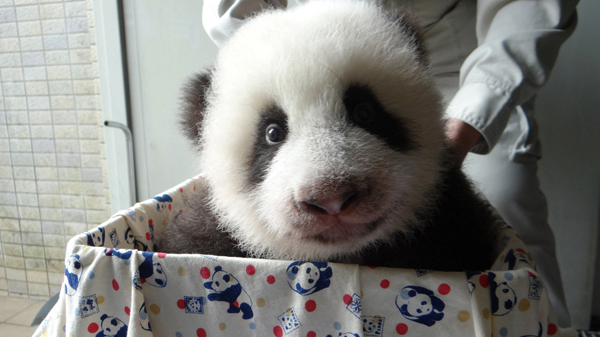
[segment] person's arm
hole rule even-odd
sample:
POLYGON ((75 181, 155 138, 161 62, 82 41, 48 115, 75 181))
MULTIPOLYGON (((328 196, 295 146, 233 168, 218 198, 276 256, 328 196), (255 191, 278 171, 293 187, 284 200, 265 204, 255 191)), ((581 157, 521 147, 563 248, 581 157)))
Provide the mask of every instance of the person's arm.
POLYGON ((204 28, 209 36, 218 47, 222 47, 229 38, 243 23, 244 19, 251 16, 256 13, 269 7, 283 8, 287 7, 287 0, 204 0, 202 19, 204 28))
POLYGON ((465 147, 476 153, 488 153, 496 143, 505 128, 512 110, 532 97, 545 83, 556 60, 560 46, 570 35, 576 26, 577 18, 575 8, 578 0, 501 1, 479 0, 477 4, 477 36, 479 45, 464 62, 460 72, 460 89, 450 103, 447 113, 450 118, 447 129, 448 140, 457 146, 457 154, 466 156, 465 147), (472 131, 477 131, 481 136, 477 137, 472 131))

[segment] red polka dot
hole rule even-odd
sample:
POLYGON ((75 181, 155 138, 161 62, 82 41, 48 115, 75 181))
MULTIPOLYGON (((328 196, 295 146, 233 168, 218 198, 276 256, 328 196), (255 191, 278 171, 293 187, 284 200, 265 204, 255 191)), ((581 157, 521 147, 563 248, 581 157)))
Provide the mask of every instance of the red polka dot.
POLYGON ((548 327, 548 335, 555 335, 557 333, 558 329, 556 325, 551 323, 550 323, 548 327))
POLYGON ((126 306, 124 309, 125 313, 128 315, 130 315, 130 308, 126 306))
POLYGON ((283 331, 281 327, 279 326, 277 326, 273 328, 273 332, 276 337, 282 337, 283 335, 283 331))
POLYGON ((314 300, 310 300, 305 303, 305 308, 308 312, 312 312, 316 310, 317 305, 315 301, 314 300))
POLYGON ((150 233, 148 231, 146 234, 146 239, 149 240, 151 239, 150 233))
POLYGON ((151 226, 153 225, 153 220, 151 219, 150 218, 148 222, 150 227, 151 226))
POLYGON ((536 278, 537 278, 537 275, 536 275, 530 271, 528 271, 528 273, 531 277, 536 278))
POLYGON ((515 232, 515 236, 519 239, 521 240, 521 237, 517 234, 515 232))
POLYGON ((112 281, 112 285, 114 290, 117 291, 119 290, 119 286, 118 282, 114 279, 112 281))
POLYGON ((236 301, 232 304, 236 307, 239 307, 239 303, 240 302, 236 301))
POLYGON ((442 283, 438 288, 438 292, 442 295, 447 295, 451 290, 450 286, 448 284, 442 283))
POLYGON ((378 267, 374 266, 368 266, 368 268, 372 269, 376 269, 378 267))
POLYGON ((172 205, 170 203, 168 206, 169 211, 173 210, 172 209, 172 205))
POLYGON ((146 278, 142 278, 144 279, 140 279, 141 284, 145 284, 146 282, 146 278))
POLYGON ((307 337, 315 337, 317 336, 315 332, 313 331, 311 331, 307 333, 307 337))
POLYGON ((351 303, 352 299, 353 298, 349 295, 347 294, 343 296, 343 302, 347 305, 351 303))
POLYGON ((87 329, 89 333, 95 333, 99 330, 99 326, 95 323, 91 323, 88 327, 87 329))
POLYGON ((196 186, 195 187, 194 185, 193 190, 196 191, 196 186))
POLYGON ((402 323, 401 323, 396 326, 396 332, 401 335, 405 335, 408 331, 408 326, 406 324, 402 323))
POLYGON ((179 188, 179 190, 182 194, 184 192, 183 188, 179 188))
POLYGON ((489 285, 489 278, 487 274, 484 274, 480 276, 479 281, 480 284, 483 288, 487 288, 489 285))
POLYGON ((183 299, 179 299, 177 302, 177 307, 180 309, 185 309, 185 301, 183 299))
POLYGON ((387 289, 390 285, 390 281, 386 279, 385 279, 380 282, 380 287, 384 289, 387 289))
POLYGON ((200 328, 196 331, 197 336, 200 337, 206 337, 207 335, 206 331, 204 329, 200 328))
POLYGON ((179 211, 180 216, 183 212, 183 210, 179 210, 179 211))
POLYGON ((210 278, 211 275, 210 270, 208 267, 202 267, 200 271, 200 274, 202 278, 206 279, 210 278))
POLYGON ((269 275, 267 278, 268 285, 269 284, 274 284, 275 282, 276 281, 274 276, 273 275, 269 275))
POLYGON ((165 253, 159 252, 161 253, 157 253, 158 258, 163 259, 165 258, 167 254, 165 253))
POLYGON ((514 251, 527 255, 527 253, 521 248, 519 248, 514 251))
POLYGON ((254 266, 252 265, 248 265, 246 268, 246 273, 251 276, 255 274, 256 270, 254 266))

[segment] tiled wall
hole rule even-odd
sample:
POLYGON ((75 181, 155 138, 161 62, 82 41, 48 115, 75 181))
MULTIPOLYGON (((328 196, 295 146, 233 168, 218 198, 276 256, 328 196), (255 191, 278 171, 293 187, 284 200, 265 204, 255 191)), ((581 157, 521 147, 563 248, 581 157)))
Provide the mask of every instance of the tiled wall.
POLYGON ((98 76, 91 1, 23 0, 0 0, 0 253, 0 295, 39 297, 49 297, 58 291, 63 278, 65 245, 70 238, 104 221, 110 216, 98 76))

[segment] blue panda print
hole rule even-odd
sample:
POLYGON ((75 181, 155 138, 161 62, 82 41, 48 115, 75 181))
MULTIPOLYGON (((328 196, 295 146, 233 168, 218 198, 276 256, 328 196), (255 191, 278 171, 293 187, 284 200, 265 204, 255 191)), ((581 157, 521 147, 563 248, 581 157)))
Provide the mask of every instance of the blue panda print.
POLYGON ((157 211, 161 211, 168 207, 168 203, 172 203, 173 201, 171 197, 167 194, 163 194, 162 196, 155 196, 153 199, 158 202, 157 203, 156 208, 157 206, 157 211))
POLYGON ((104 314, 101 317, 102 322, 101 323, 101 329, 95 337, 126 337, 128 329, 127 325, 121 320, 118 318, 104 314))
POLYGON ((88 246, 104 246, 105 236, 105 229, 102 227, 97 227, 96 231, 87 232, 85 233, 87 237, 87 242, 88 246))
POLYGON ((130 227, 128 227, 125 231, 125 240, 128 244, 132 245, 133 249, 135 249, 141 251, 147 251, 148 249, 148 245, 144 243, 142 237, 134 235, 130 227))
POLYGON ((403 288, 396 298, 396 306, 404 317, 412 321, 431 327, 437 322, 442 320, 444 316, 443 312, 445 305, 443 301, 435 296, 431 290, 418 286, 408 286, 403 288))
MULTIPOLYGON (((142 282, 157 287, 165 287, 167 284, 167 276, 162 267, 161 263, 158 262, 154 263, 153 259, 156 254, 152 252, 140 252, 144 258, 134 276, 133 281, 134 288, 141 291, 141 286, 142 282)), ((103 252, 107 256, 113 256, 125 260, 126 265, 134 252, 135 251, 120 249, 108 248, 103 252)))
POLYGON ((140 325, 142 329, 148 331, 152 331, 146 307, 145 302, 143 302, 139 310, 139 313, 140 325))
POLYGON ((223 270, 221 266, 216 266, 211 281, 203 283, 205 288, 214 292, 207 294, 208 301, 221 301, 229 303, 229 307, 226 313, 236 314, 242 312, 242 318, 245 320, 253 318, 254 316, 252 308, 252 300, 240 283, 233 275, 223 270), (240 305, 236 306, 236 301, 240 305))
POLYGON ((492 272, 489 272, 490 287, 491 297, 491 307, 492 315, 497 316, 503 316, 507 314, 512 311, 515 306, 517 302, 517 298, 515 293, 513 289, 509 287, 507 282, 502 282, 498 283, 495 279, 496 279, 496 274, 492 272))
POLYGON ((286 273, 290 288, 299 294, 305 296, 315 293, 330 286, 330 279, 332 276, 332 270, 326 262, 303 262, 297 261, 292 263, 287 268, 286 273))
POLYGON ((83 265, 78 254, 74 254, 69 257, 66 262, 64 271, 65 277, 64 286, 66 295, 72 296, 76 293, 82 276, 83 270, 83 265))

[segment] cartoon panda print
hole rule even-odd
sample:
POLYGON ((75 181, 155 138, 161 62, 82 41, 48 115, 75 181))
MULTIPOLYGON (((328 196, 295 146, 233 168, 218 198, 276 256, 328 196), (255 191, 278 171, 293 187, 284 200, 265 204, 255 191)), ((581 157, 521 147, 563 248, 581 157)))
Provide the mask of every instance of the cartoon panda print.
POLYGON ((66 295, 73 296, 76 292, 80 283, 83 271, 83 265, 78 254, 74 254, 69 257, 66 262, 64 271, 65 277, 64 286, 66 295))
POLYGON ((445 306, 444 302, 435 296, 431 290, 418 286, 408 286, 403 288, 396 298, 396 305, 404 317, 412 321, 431 327, 437 322, 442 320, 444 316, 443 309, 444 311, 445 306))
POLYGON ((498 283, 496 280, 496 274, 492 272, 489 272, 490 287, 491 293, 491 297, 492 315, 497 316, 503 316, 507 314, 512 311, 515 306, 517 302, 517 298, 515 293, 513 289, 509 287, 506 281, 498 283))
POLYGON ((233 275, 223 270, 221 266, 216 266, 211 281, 204 283, 204 288, 214 291, 208 294, 207 298, 211 301, 220 301, 228 303, 229 307, 226 313, 236 314, 242 312, 242 318, 245 320, 250 319, 254 316, 252 308, 252 300, 240 283, 233 275))
POLYGON ((326 288, 330 287, 330 279, 332 276, 332 269, 328 266, 326 262, 301 262, 297 261, 290 264, 287 269, 286 272, 290 288, 299 294, 305 296, 309 295, 326 288))
POLYGON ((139 310, 139 319, 140 325, 142 329, 148 331, 152 331, 147 311, 145 302, 143 302, 139 310))
POLYGON ((102 227, 98 227, 94 230, 85 233, 87 237, 87 242, 88 246, 104 246, 105 236, 105 229, 102 227))
POLYGON ((110 316, 105 314, 101 316, 102 323, 101 321, 101 329, 95 337, 126 337, 127 335, 128 327, 123 321, 116 317, 110 316))
POLYGON ((148 245, 144 243, 142 237, 140 236, 135 236, 133 232, 129 226, 125 231, 125 240, 127 244, 131 245, 134 249, 142 251, 147 251, 148 249, 148 245))
POLYGON ((171 204, 173 200, 168 194, 164 194, 161 196, 156 196, 152 199, 156 202, 157 211, 162 211, 168 208, 170 211, 171 209, 171 204))

